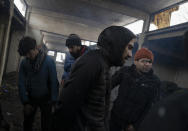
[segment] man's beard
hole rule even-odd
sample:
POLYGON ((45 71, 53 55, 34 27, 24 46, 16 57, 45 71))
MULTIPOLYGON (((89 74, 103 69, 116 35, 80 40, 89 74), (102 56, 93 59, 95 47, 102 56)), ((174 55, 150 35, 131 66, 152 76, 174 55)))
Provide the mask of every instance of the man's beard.
POLYGON ((144 73, 146 73, 150 72, 151 68, 146 68, 142 69, 143 74, 144 73))
POLYGON ((80 56, 80 52, 78 51, 76 52, 71 52, 70 54, 76 59, 80 56))

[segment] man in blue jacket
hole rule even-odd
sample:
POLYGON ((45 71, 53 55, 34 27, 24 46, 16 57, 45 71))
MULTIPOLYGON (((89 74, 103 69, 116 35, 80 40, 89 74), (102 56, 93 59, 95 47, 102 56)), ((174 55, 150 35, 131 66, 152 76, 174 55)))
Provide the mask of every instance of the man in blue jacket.
POLYGON ((63 86, 64 81, 65 81, 69 78, 69 74, 72 66, 72 63, 73 65, 76 59, 89 51, 89 48, 86 46, 81 44, 81 40, 79 36, 76 34, 70 34, 67 39, 66 41, 66 45, 69 51, 70 52, 66 53, 66 56, 64 66, 64 72, 62 76, 62 82, 61 82, 63 86))
POLYGON ((32 131, 32 124, 38 107, 40 108, 41 114, 41 125, 42 131, 50 131, 51 119, 51 114, 57 100, 59 90, 58 89, 58 85, 56 67, 54 61, 48 56, 47 55, 47 49, 44 44, 39 48, 37 47, 36 40, 30 37, 25 37, 20 40, 20 42, 18 47, 18 51, 20 55, 21 56, 25 56, 25 59, 23 59, 20 65, 19 74, 19 79, 18 83, 19 93, 21 101, 24 106, 24 120, 23 124, 24 128, 24 131, 32 131))

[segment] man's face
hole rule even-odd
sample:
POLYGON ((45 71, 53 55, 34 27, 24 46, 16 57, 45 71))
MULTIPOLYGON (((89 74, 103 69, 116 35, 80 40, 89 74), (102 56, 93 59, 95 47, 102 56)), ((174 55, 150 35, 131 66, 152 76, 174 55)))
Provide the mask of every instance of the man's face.
POLYGON ((31 50, 26 54, 26 58, 31 59, 29 60, 34 60, 36 57, 38 53, 38 50, 36 48, 31 50))
POLYGON ((134 46, 134 44, 136 41, 136 39, 132 39, 125 48, 125 49, 122 56, 123 60, 123 64, 128 58, 132 57, 132 50, 134 46))
POLYGON ((152 67, 152 60, 151 60, 147 58, 144 58, 140 59, 136 61, 134 61, 134 63, 136 66, 136 68, 138 71, 146 73, 150 71, 152 67))
POLYGON ((69 46, 69 48, 68 46, 69 52, 75 59, 79 57, 80 55, 80 46, 72 45, 74 46, 69 46))

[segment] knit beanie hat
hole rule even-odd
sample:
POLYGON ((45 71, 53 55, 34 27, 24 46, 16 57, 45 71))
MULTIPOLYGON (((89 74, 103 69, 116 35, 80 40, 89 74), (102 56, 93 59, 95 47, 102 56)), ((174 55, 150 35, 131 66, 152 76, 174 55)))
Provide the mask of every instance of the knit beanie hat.
POLYGON ((136 61, 140 59, 145 58, 152 60, 153 63, 154 57, 153 53, 148 49, 146 48, 141 48, 141 49, 137 51, 134 57, 135 62, 136 61))
POLYGON ((75 45, 81 46, 81 40, 79 36, 75 34, 70 34, 67 40, 66 41, 66 45, 67 47, 75 45))

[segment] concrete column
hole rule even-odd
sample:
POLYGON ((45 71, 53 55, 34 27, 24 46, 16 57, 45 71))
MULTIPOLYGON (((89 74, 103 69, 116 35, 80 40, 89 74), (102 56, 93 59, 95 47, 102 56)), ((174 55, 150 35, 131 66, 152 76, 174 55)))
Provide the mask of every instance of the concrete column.
POLYGON ((0 26, 0 56, 2 56, 1 53, 2 55, 3 42, 3 40, 5 32, 5 25, 1 23, 0 26))
POLYGON ((148 15, 144 21, 143 29, 142 32, 139 37, 138 41, 139 49, 141 48, 145 40, 146 35, 147 34, 145 33, 149 31, 150 21, 150 16, 148 15))
POLYGON ((29 5, 27 8, 26 14, 26 18, 25 16, 26 20, 26 36, 28 34, 29 30, 29 25, 30 17, 32 9, 31 5, 30 7, 29 5))
POLYGON ((2 52, 0 62, 0 85, 2 84, 2 80, 5 67, 6 58, 8 47, 10 32, 11 27, 12 19, 14 12, 14 5, 13 0, 11 0, 10 3, 10 13, 8 17, 10 18, 7 19, 7 23, 8 23, 5 28, 6 32, 5 30, 5 34, 4 39, 2 43, 3 43, 2 48, 2 52))
POLYGON ((6 73, 8 73, 12 72, 17 71, 19 64, 20 57, 18 52, 17 51, 19 43, 19 41, 23 36, 25 32, 23 31, 15 31, 13 32, 12 33, 12 34, 10 42, 10 47, 8 55, 8 59, 6 67, 6 73))

